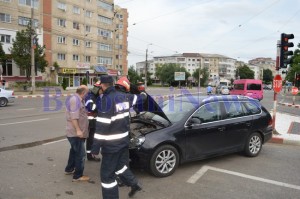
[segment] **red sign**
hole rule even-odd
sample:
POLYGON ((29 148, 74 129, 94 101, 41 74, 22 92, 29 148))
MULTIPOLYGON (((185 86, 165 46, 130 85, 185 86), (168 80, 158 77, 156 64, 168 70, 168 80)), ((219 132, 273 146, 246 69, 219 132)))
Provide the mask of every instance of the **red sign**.
POLYGON ((293 95, 297 95, 298 93, 298 88, 294 86, 293 85, 291 92, 293 95))
POLYGON ((274 77, 273 82, 273 88, 274 92, 279 93, 281 91, 282 87, 282 79, 280 75, 278 74, 274 77))

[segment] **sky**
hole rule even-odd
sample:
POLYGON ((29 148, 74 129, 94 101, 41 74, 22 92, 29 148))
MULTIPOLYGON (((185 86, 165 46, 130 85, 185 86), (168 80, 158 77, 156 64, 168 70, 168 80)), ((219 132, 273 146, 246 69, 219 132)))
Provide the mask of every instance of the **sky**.
POLYGON ((148 49, 148 61, 156 56, 167 56, 179 53, 203 53, 218 54, 230 57, 247 63, 250 60, 259 57, 268 57, 276 59, 277 47, 277 40, 280 40, 281 33, 294 34, 295 39, 291 40, 295 46, 292 50, 300 43, 300 0, 114 0, 115 4, 127 9, 129 14, 128 22, 128 65, 131 66, 146 59, 146 49, 148 49))

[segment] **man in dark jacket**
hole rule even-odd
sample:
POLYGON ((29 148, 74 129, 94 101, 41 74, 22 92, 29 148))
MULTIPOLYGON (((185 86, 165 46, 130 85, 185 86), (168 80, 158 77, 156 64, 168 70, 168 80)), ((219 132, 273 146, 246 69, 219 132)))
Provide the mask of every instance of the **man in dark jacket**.
POLYGON ((91 151, 93 143, 94 135, 96 128, 96 119, 97 113, 96 102, 97 98, 99 95, 100 85, 100 81, 97 81, 94 85, 92 89, 90 89, 85 99, 85 106, 88 113, 89 127, 89 137, 87 138, 86 147, 87 159, 90 161, 100 161, 101 159, 95 155, 91 153, 91 151))
POLYGON ((101 82, 101 88, 103 91, 103 97, 97 99, 97 106, 98 112, 96 120, 96 131, 94 137, 94 145, 93 152, 98 152, 101 146, 102 161, 101 168, 101 177, 102 193, 103 199, 111 198, 115 199, 119 198, 118 185, 116 179, 117 175, 121 179, 124 184, 131 187, 131 191, 127 194, 131 197, 138 191, 142 189, 137 180, 129 168, 129 130, 130 125, 129 118, 129 110, 138 100, 138 96, 120 91, 116 90, 113 84, 113 80, 111 76, 103 75, 100 80, 101 82))

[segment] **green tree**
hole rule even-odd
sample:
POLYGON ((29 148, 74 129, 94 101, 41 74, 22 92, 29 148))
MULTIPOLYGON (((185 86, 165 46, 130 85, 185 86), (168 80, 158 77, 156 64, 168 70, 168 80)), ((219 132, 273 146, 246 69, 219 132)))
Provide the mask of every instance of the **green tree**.
POLYGON ((294 82, 295 76, 296 73, 300 73, 300 43, 297 45, 298 49, 295 49, 294 54, 292 57, 292 62, 290 66, 290 68, 287 74, 286 79, 286 80, 290 82, 294 82))
POLYGON ((26 30, 22 30, 17 32, 15 40, 13 40, 13 46, 10 50, 11 52, 12 58, 20 68, 21 69, 26 71, 26 77, 29 79, 31 75, 31 34, 33 34, 35 39, 36 47, 34 51, 35 55, 35 71, 39 71, 44 72, 45 68, 48 64, 48 63, 45 59, 46 54, 45 56, 44 49, 45 51, 45 46, 41 47, 38 43, 38 39, 35 31, 30 28, 30 24, 29 24, 26 30))
POLYGON ((271 83, 273 81, 273 77, 272 72, 270 69, 264 69, 263 72, 263 82, 267 84, 271 83))
MULTIPOLYGON (((207 84, 208 79, 209 75, 208 69, 209 68, 205 67, 201 69, 200 72, 200 77, 202 74, 202 78, 200 78, 200 86, 205 86, 203 85, 207 84)), ((199 68, 195 70, 193 74, 193 76, 197 81, 198 83, 199 79, 199 68)))
POLYGON ((143 81, 142 79, 135 70, 134 67, 135 66, 130 66, 129 70, 128 71, 128 79, 129 79, 131 83, 136 84, 137 84, 137 82, 143 81))
POLYGON ((237 75, 240 76, 240 79, 254 79, 254 71, 251 70, 247 65, 243 65, 243 66, 238 67, 236 73, 237 71, 237 75))
POLYGON ((0 41, 0 66, 2 63, 2 66, 4 66, 6 62, 6 60, 7 58, 5 53, 3 49, 2 43, 0 41))
POLYGON ((190 73, 186 71, 187 70, 183 67, 181 67, 177 64, 173 63, 167 63, 169 64, 157 65, 156 66, 156 75, 160 80, 162 84, 163 85, 167 83, 170 86, 176 86, 180 83, 177 81, 176 82, 174 76, 175 72, 185 72, 185 76, 186 78, 190 76, 190 73))

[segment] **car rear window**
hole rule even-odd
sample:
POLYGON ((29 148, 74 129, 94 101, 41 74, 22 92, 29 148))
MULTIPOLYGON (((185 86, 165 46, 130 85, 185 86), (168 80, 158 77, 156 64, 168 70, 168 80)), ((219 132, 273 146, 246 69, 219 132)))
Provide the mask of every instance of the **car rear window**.
POLYGON ((253 84, 247 84, 247 90, 261 90, 261 84, 255 84, 251 83, 253 84))
POLYGON ((248 115, 260 114, 261 112, 261 106, 260 104, 253 101, 248 101, 250 102, 246 102, 242 103, 245 105, 247 111, 246 112, 247 116, 248 115))

